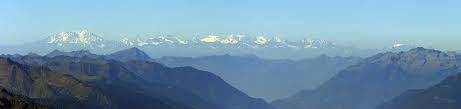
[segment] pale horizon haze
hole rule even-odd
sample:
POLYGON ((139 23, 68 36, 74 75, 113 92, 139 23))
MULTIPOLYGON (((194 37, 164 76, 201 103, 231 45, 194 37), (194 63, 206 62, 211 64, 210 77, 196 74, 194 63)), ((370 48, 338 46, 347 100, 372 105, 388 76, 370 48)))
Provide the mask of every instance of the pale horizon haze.
POLYGON ((344 45, 365 48, 381 48, 394 43, 413 43, 423 46, 449 50, 461 50, 461 34, 459 30, 461 26, 461 6, 461 1, 449 0, 434 1, 428 0, 317 0, 286 0, 282 1, 270 0, 192 0, 170 0, 166 1, 154 0, 121 1, 115 0, 81 0, 77 1, 67 0, 56 1, 52 0, 5 0, 0 5, 0 45, 19 44, 44 39, 50 34, 65 31, 72 31, 87 30, 95 33, 107 39, 116 40, 126 36, 136 36, 142 34, 165 32, 170 33, 208 33, 223 32, 230 33, 245 32, 278 34, 289 39, 293 39, 305 37, 329 40, 344 45))

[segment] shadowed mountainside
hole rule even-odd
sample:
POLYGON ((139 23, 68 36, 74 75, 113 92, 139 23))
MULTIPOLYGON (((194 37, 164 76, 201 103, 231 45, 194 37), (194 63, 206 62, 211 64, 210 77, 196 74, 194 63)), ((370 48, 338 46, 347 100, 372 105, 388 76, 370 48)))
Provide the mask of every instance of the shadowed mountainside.
MULTIPOLYGON (((38 66, 43 66, 57 72, 62 72, 92 86, 96 87, 101 90, 103 94, 111 95, 121 101, 115 104, 131 105, 129 103, 140 103, 139 106, 146 103, 153 104, 150 102, 144 101, 140 98, 159 100, 156 102, 168 104, 174 108, 180 108, 180 106, 184 106, 199 109, 271 109, 271 105, 260 99, 254 99, 234 88, 212 73, 198 70, 190 67, 169 68, 155 62, 151 62, 150 57, 144 57, 147 55, 127 55, 127 57, 119 58, 124 54, 146 54, 134 48, 123 51, 117 52, 117 58, 111 57, 115 55, 99 55, 89 54, 82 56, 74 53, 80 53, 79 51, 68 53, 59 53, 67 55, 57 55, 44 57, 32 55, 22 56, 9 56, 13 60, 24 64, 38 66)), ((141 108, 149 108, 147 107, 138 107, 141 108)))
POLYGON ((438 84, 430 88, 426 89, 414 90, 410 90, 398 97, 377 107, 376 109, 461 109, 461 103, 458 102, 461 101, 461 74, 459 73, 447 78, 438 84))
POLYGON ((128 108, 132 107, 136 108, 155 108, 178 109, 189 109, 178 103, 171 102, 167 103, 170 100, 164 99, 156 99, 151 97, 147 97, 143 95, 133 91, 108 84, 100 81, 98 84, 86 82, 74 77, 71 75, 52 70, 47 67, 39 66, 31 66, 17 63, 7 58, 2 57, 0 63, 0 71, 2 75, 0 75, 1 85, 14 94, 22 95, 31 99, 40 104, 44 104, 49 106, 52 108, 107 108, 128 108), (142 105, 140 104, 136 105, 136 103, 142 103, 149 102, 149 104, 142 105), (121 98, 120 94, 126 97, 121 98))
POLYGON ((20 96, 15 95, 9 92, 5 89, 4 88, 0 88, 0 109, 48 109, 48 107, 46 106, 37 104, 33 102, 33 101, 26 97, 20 96))
POLYGON ((426 88, 436 84, 448 76, 452 74, 460 71, 459 62, 456 57, 436 50, 418 47, 405 52, 391 53, 393 52, 383 53, 370 57, 359 63, 351 66, 341 71, 331 79, 316 89, 302 91, 288 98, 276 101, 272 103, 277 109, 304 109, 308 108, 315 109, 370 109, 393 98, 410 89, 417 89, 426 88))

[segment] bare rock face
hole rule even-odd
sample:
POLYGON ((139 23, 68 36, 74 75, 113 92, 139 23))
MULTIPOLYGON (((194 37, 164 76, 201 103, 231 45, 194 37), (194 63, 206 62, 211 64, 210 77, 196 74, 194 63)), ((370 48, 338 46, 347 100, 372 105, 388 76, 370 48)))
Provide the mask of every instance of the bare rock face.
POLYGON ((32 102, 33 101, 28 98, 23 96, 18 96, 13 94, 9 92, 5 89, 4 88, 0 88, 0 109, 48 109, 48 107, 44 105, 40 105, 32 102))

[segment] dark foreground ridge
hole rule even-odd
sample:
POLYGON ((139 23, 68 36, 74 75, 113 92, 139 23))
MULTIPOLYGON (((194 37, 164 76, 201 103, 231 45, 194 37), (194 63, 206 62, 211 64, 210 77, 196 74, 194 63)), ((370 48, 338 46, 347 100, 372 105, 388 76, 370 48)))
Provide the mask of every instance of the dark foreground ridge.
POLYGON ((263 100, 252 98, 231 86, 225 82, 219 77, 209 72, 203 71, 190 67, 169 68, 152 61, 147 55, 138 49, 134 48, 108 55, 95 55, 86 51, 65 52, 55 51, 46 56, 28 55, 24 56, 14 55, 4 55, 0 57, 0 84, 8 90, 15 94, 30 98, 36 103, 49 106, 51 108, 82 109, 80 108, 93 109, 125 109, 129 108, 144 109, 272 109, 270 105, 263 100))
POLYGON ((410 90, 406 92, 400 96, 382 105, 378 106, 378 109, 461 109, 461 103, 457 102, 461 100, 461 73, 453 75, 444 80, 440 83, 432 87, 427 89, 415 90, 410 90))
POLYGON ((48 107, 44 105, 40 105, 35 103, 30 99, 26 97, 20 96, 15 95, 9 92, 5 89, 4 88, 0 88, 0 109, 48 109, 48 107))

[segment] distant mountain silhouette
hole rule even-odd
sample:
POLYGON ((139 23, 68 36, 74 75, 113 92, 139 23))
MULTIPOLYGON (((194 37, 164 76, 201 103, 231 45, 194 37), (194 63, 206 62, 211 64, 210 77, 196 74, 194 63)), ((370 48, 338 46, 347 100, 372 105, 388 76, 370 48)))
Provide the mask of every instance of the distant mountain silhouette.
MULTIPOLYGON (((95 58, 99 56, 95 54, 94 54, 87 50, 74 51, 70 52, 64 52, 57 50, 55 50, 45 55, 47 57, 65 56, 74 57, 91 57, 95 58)), ((33 53, 28 55, 26 56, 37 56, 39 55, 34 55, 33 53)))
POLYGON ((448 76, 460 71, 459 63, 455 56, 444 53, 440 51, 418 47, 405 52, 392 53, 392 52, 378 54, 374 56, 370 57, 359 63, 351 66, 341 71, 331 79, 316 89, 302 91, 288 98, 276 101, 272 103, 277 109, 370 109, 395 97, 410 89, 417 89, 426 88, 436 84, 448 76))
POLYGON ((352 57, 331 57, 324 55, 315 58, 292 61, 294 60, 269 60, 260 58, 254 55, 238 56, 227 55, 206 56, 193 58, 189 57, 163 57, 155 60, 158 62, 171 67, 191 66, 198 69, 212 72, 221 77, 229 83, 252 96, 264 98, 268 100, 280 99, 286 97, 304 89, 311 89, 316 87, 333 76, 340 70, 348 66, 359 62, 362 58, 352 57))
MULTIPOLYGON (((152 61, 153 59, 143 51, 137 48, 133 47, 125 50, 118 51, 114 53, 107 55, 98 55, 94 54, 87 50, 84 50, 67 52, 56 50, 53 51, 45 55, 47 57, 65 56, 72 57, 78 57, 76 58, 84 57, 88 57, 95 58, 102 57, 107 59, 111 59, 124 62, 133 60, 144 61, 152 61)), ((30 54, 32 55, 27 55, 30 56, 38 56, 36 55, 30 54)))
POLYGON ((113 59, 120 61, 124 61, 123 62, 135 60, 140 61, 152 61, 152 58, 144 52, 141 50, 135 47, 127 49, 126 50, 118 51, 107 56, 110 58, 113 59))
POLYGON ((461 109, 461 103, 458 101, 461 101, 461 73, 458 73, 447 78, 438 84, 430 88, 426 89, 416 90, 412 90, 408 91, 400 96, 382 105, 377 107, 377 109, 461 109))

